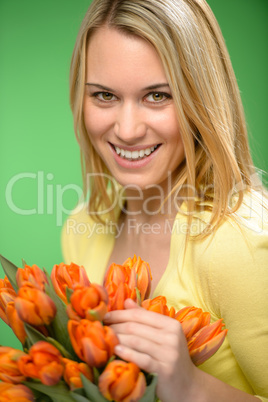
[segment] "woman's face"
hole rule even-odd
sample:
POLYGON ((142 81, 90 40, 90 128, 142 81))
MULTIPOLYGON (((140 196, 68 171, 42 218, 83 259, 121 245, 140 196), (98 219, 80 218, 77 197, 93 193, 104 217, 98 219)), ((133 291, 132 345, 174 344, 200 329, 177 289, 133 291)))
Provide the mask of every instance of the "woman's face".
POLYGON ((86 84, 84 102, 84 113, 85 125, 92 144, 116 180, 123 186, 134 185, 142 190, 153 185, 164 185, 167 181, 168 175, 176 169, 184 159, 184 151, 174 104, 162 63, 154 47, 139 37, 125 35, 117 30, 104 27, 96 31, 90 41, 87 50, 86 84))

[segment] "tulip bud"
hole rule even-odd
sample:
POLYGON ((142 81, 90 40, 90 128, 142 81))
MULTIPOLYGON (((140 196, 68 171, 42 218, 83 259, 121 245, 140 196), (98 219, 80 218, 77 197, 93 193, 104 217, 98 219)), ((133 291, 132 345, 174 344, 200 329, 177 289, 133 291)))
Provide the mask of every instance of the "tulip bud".
MULTIPOLYGON (((8 347, 0 346, 0 380, 6 382, 16 384, 20 383, 26 380, 20 371, 18 367, 18 363, 17 362, 21 356, 25 355, 25 353, 19 350, 8 347)), ((1 396, 0 399, 1 401, 1 396)))
POLYGON ((187 339, 188 340, 197 332, 203 327, 209 325, 210 321, 210 314, 207 312, 203 312, 201 308, 191 307, 185 307, 175 314, 175 319, 181 323, 182 327, 182 328, 187 339))
POLYGON ((4 279, 0 279, 0 289, 3 288, 8 288, 14 290, 14 289, 11 284, 7 276, 5 276, 4 279))
POLYGON ((28 282, 26 286, 21 287, 18 292, 18 296, 15 301, 15 307, 21 320, 31 325, 37 326, 42 325, 49 325, 55 317, 57 310, 55 304, 51 298, 45 293, 39 289, 35 288, 32 284, 28 282))
POLYGON ((63 370, 62 357, 58 349, 49 343, 44 341, 39 341, 32 346, 29 351, 29 354, 21 357, 18 361, 18 365, 19 369, 24 376, 27 377, 39 379, 43 384, 50 386, 57 384, 60 380, 63 374, 63 370))
POLYGON ((135 301, 137 300, 137 295, 136 290, 137 284, 136 273, 127 266, 124 266, 113 263, 110 266, 105 276, 104 281, 104 286, 108 293, 109 299, 108 307, 108 311, 124 309, 124 302, 128 297, 135 301))
POLYGON ((74 320, 69 320, 68 325, 68 332, 75 352, 81 360, 85 361, 90 367, 103 367, 109 359, 114 353, 114 348, 119 342, 115 333, 110 327, 104 326, 98 321, 94 321, 94 322, 83 319, 79 322, 74 320))
POLYGON ((45 274, 38 266, 34 264, 34 265, 30 266, 26 265, 25 266, 24 268, 19 268, 17 269, 16 278, 17 284, 19 288, 23 286, 25 283, 30 282, 34 287, 38 288, 44 292, 45 286, 48 282, 47 278, 45 274))
POLYGON ((228 330, 223 328, 222 318, 212 324, 207 325, 202 328, 188 341, 188 349, 192 360, 195 365, 199 365, 203 363, 215 353, 219 348, 222 344, 226 335, 228 330))
POLYGON ((140 292, 141 296, 141 301, 145 300, 144 299, 149 297, 151 289, 151 282, 152 278, 151 271, 149 264, 141 259, 139 256, 137 260, 137 258, 135 254, 133 259, 129 258, 123 263, 123 266, 130 268, 132 270, 134 270, 137 276, 137 286, 140 292))
POLYGON ((103 372, 100 376, 98 386, 100 391, 104 397, 110 401, 114 400, 118 402, 125 402, 138 401, 143 395, 145 391, 146 387, 146 381, 144 375, 140 370, 137 365, 133 363, 129 363, 119 360, 114 360, 109 363, 103 372))
POLYGON ((7 402, 16 402, 14 401, 21 402, 34 402, 35 398, 34 399, 34 395, 31 390, 27 387, 23 385, 19 384, 20 385, 15 385, 7 383, 0 383, 0 401, 7 402))
POLYGON ((0 318, 8 325, 10 325, 8 318, 6 314, 6 308, 9 302, 13 302, 17 296, 17 295, 13 288, 6 287, 2 286, 4 287, 0 287, 0 318))
POLYGON ((51 274, 51 278, 53 286, 57 294, 64 302, 66 304, 68 303, 66 293, 66 288, 74 289, 75 285, 79 285, 82 287, 90 286, 90 282, 88 278, 85 270, 83 266, 79 266, 73 263, 69 265, 64 264, 63 262, 58 265, 54 265, 51 274))
POLYGON ((158 296, 153 299, 147 299, 142 302, 141 306, 146 309, 146 310, 155 312, 160 314, 169 316, 170 314, 169 307, 168 309, 166 297, 162 296, 158 296))
POLYGON ((106 273, 104 279, 104 285, 105 289, 111 282, 117 286, 122 283, 128 283, 129 278, 131 270, 126 266, 126 267, 123 266, 118 264, 112 263, 114 264, 111 264, 106 273))
POLYGON ((133 258, 130 257, 126 260, 125 261, 123 264, 123 266, 129 269, 130 271, 133 267, 135 263, 136 265, 137 259, 136 255, 135 253, 133 258))
POLYGON ((93 382, 93 372, 91 368, 86 364, 84 363, 80 363, 64 358, 63 357, 64 367, 64 378, 65 382, 69 385, 70 389, 73 390, 77 388, 83 388, 82 380, 81 379, 80 374, 82 374, 88 379, 92 382, 93 382))
POLYGON ((130 298, 135 301, 137 300, 136 290, 134 288, 133 290, 129 288, 129 286, 125 283, 121 283, 117 286, 114 284, 110 284, 107 288, 107 289, 109 296, 108 311, 119 310, 125 309, 124 308, 124 301, 129 298, 130 298))
POLYGON ((97 320, 102 321, 104 316, 107 312, 108 296, 107 292, 104 287, 97 284, 91 284, 87 287, 77 287, 74 291, 70 298, 71 304, 67 308, 67 312, 70 319, 74 319, 79 320, 84 318, 93 321, 97 320))

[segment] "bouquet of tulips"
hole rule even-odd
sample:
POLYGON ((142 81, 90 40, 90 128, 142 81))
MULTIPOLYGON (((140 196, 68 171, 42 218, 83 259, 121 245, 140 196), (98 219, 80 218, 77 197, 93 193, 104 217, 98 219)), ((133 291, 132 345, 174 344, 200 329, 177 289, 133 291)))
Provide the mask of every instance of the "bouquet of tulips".
POLYGON ((177 313, 173 307, 168 308, 165 296, 149 299, 152 278, 149 264, 138 258, 128 258, 122 265, 112 264, 107 272, 102 286, 90 282, 83 267, 73 263, 66 265, 62 263, 54 266, 50 275, 36 265, 29 266, 23 261, 23 268, 19 268, 0 255, 1 262, 6 275, 4 279, 0 279, 0 316, 11 328, 22 344, 23 350, 19 350, 6 346, 0 346, 0 401, 18 401, 22 402, 33 401, 97 402, 114 401, 122 402, 139 401, 153 402, 157 400, 155 390, 157 382, 157 376, 143 372, 135 364, 118 359, 114 353, 114 348, 119 342, 115 333, 109 326, 105 326, 102 321, 108 311, 123 309, 125 300, 130 297, 145 309, 169 316, 180 322, 187 340, 190 356, 196 365, 201 364, 216 352, 221 345, 227 332, 221 319, 210 324, 210 314, 192 306, 184 308, 177 313))

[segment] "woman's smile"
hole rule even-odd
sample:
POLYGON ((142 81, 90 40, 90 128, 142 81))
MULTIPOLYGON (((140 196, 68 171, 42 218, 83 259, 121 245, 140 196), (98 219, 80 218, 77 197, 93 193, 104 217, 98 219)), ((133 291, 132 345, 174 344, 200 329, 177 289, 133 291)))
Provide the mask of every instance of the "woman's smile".
POLYGON ((104 27, 95 32, 88 43, 87 54, 86 84, 84 102, 84 121, 90 139, 96 151, 105 163, 110 172, 121 185, 132 184, 144 188, 151 185, 164 183, 170 173, 177 169, 184 159, 184 150, 180 134, 179 124, 170 88, 168 84, 162 63, 154 47, 141 38, 124 34, 115 29, 104 27))

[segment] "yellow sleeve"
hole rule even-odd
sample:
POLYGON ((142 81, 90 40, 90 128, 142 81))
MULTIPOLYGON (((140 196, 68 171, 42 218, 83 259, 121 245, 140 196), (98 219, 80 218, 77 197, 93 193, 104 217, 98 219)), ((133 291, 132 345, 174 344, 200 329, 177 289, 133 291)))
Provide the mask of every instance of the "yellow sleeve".
POLYGON ((257 229, 245 227, 238 228, 234 222, 221 226, 213 240, 213 246, 210 250, 209 263, 209 269, 211 292, 214 296, 214 308, 218 316, 223 318, 228 330, 228 336, 231 348, 237 362, 255 394, 263 401, 268 401, 268 271, 268 236, 267 225, 257 229))

